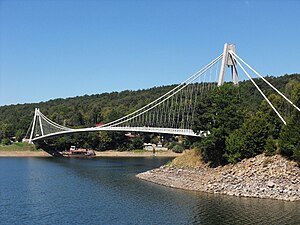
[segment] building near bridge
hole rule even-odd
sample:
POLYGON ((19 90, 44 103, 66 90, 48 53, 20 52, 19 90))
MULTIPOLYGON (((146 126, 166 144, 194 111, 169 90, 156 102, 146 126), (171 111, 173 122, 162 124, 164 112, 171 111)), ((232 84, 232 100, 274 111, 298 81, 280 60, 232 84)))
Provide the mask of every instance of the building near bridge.
POLYGON ((149 143, 145 143, 143 144, 144 148, 143 149, 147 151, 153 151, 157 150, 162 151, 166 151, 169 149, 165 147, 164 148, 161 142, 159 142, 156 144, 149 143))

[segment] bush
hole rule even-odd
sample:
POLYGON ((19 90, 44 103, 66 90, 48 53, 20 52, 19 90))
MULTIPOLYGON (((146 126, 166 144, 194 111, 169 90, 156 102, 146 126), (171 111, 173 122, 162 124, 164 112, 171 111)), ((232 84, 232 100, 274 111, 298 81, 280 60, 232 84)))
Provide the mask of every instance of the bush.
POLYGON ((184 147, 182 145, 176 144, 172 149, 173 152, 178 153, 182 153, 184 151, 184 147))
POLYGON ((266 142, 265 151, 264 151, 266 156, 272 156, 276 154, 278 149, 278 144, 276 140, 275 140, 271 137, 269 137, 266 142))
POLYGON ((245 137, 246 136, 241 133, 241 129, 237 129, 226 138, 226 146, 225 153, 224 155, 228 162, 231 163, 236 163, 241 160, 242 156, 243 158, 242 152, 244 152, 244 147, 245 137))
POLYGON ((224 156, 224 154, 226 135, 227 135, 225 129, 221 127, 222 128, 213 128, 208 136, 204 138, 203 139, 201 143, 201 154, 205 162, 211 162, 208 164, 212 167, 214 167, 225 164, 226 160, 224 156))
POLYGON ((4 138, 4 140, 3 138, 1 142, 2 144, 3 145, 10 145, 11 143, 10 139, 6 138, 4 138))
POLYGON ((280 134, 279 143, 280 153, 285 156, 296 161, 300 166, 300 128, 299 130, 300 122, 300 114, 298 111, 287 123, 287 125, 283 127, 280 134))
POLYGON ((177 142, 173 141, 174 142, 170 142, 168 145, 168 149, 173 149, 174 146, 177 145, 177 142))
MULTIPOLYGON (((226 148, 224 156, 225 156, 228 162, 233 163, 237 162, 245 158, 250 158, 255 156, 265 151, 266 146, 266 142, 269 136, 271 124, 268 123, 266 115, 259 111, 254 115, 247 119, 242 126, 242 127, 232 132, 226 140, 226 148)), ((271 145, 269 150, 271 151, 271 145)))

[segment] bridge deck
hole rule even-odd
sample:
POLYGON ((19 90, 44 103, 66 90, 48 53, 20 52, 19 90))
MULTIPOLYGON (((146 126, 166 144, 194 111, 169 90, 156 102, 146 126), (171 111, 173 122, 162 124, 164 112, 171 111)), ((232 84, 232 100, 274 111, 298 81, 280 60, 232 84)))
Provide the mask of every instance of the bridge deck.
POLYGON ((199 137, 202 135, 194 133, 193 130, 189 129, 168 128, 150 127, 129 127, 123 126, 125 127, 118 127, 108 126, 106 127, 98 127, 86 128, 72 129, 58 132, 49 134, 33 138, 32 141, 43 140, 49 138, 66 134, 78 133, 83 132, 92 132, 103 131, 107 131, 138 132, 157 133, 166 134, 183 135, 188 136, 199 137))

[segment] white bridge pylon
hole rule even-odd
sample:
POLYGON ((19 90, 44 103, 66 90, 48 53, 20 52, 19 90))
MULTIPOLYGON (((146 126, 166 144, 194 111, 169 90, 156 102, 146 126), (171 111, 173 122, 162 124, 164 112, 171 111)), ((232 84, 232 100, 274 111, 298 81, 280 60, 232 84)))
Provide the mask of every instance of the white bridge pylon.
POLYGON ((223 53, 177 86, 158 98, 135 111, 125 116, 99 127, 83 128, 70 128, 57 124, 42 114, 36 107, 34 116, 25 138, 30 143, 36 141, 67 134, 86 132, 105 131, 138 132, 144 132, 164 134, 168 134, 201 137, 201 133, 195 133, 192 129, 194 116, 197 109, 197 102, 204 98, 207 93, 217 87, 223 85, 227 66, 231 68, 232 81, 234 85, 238 86, 238 66, 248 77, 260 93, 284 124, 287 124, 283 117, 263 92, 249 73, 244 67, 246 67, 265 82, 285 100, 300 112, 300 109, 262 76, 237 55, 235 51, 235 45, 225 43, 223 53))

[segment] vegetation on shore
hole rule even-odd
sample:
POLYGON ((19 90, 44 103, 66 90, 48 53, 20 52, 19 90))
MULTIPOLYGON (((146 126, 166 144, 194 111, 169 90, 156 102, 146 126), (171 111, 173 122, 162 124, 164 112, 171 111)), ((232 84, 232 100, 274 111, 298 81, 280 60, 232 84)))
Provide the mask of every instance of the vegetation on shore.
POLYGON ((0 144, 0 151, 39 151, 42 149, 37 149, 35 145, 30 144, 26 143, 12 143, 14 144, 6 145, 0 144))
MULTIPOLYGON (((171 149, 179 152, 184 149, 193 148, 200 149, 199 154, 205 162, 209 162, 212 167, 229 163, 234 163, 261 153, 271 155, 279 153, 292 159, 300 162, 300 117, 299 112, 286 102, 260 79, 256 79, 257 84, 263 89, 266 95, 280 112, 288 123, 285 127, 275 113, 269 106, 250 81, 243 81, 236 87, 229 84, 211 90, 207 90, 199 96, 193 123, 194 132, 207 131, 211 132, 205 138, 175 137, 171 135, 164 135, 163 144, 171 149)), ((0 106, 0 142, 4 145, 9 145, 13 137, 20 142, 24 136, 33 117, 34 108, 38 107, 50 119, 60 124, 74 128, 89 127, 109 122, 136 110, 175 87, 175 85, 170 85, 143 90, 107 93, 63 99, 57 99, 39 103, 4 106, 0 106)), ((158 143, 162 139, 154 134, 138 134, 133 138, 127 138, 123 132, 104 132, 89 133, 68 135, 57 138, 47 140, 47 144, 53 148, 61 150, 68 149, 71 145, 103 151, 112 149, 125 150, 141 149, 144 143, 158 143)), ((267 79, 298 106, 300 105, 300 74, 295 74, 278 77, 267 77, 267 79)))
MULTIPOLYGON (((196 132, 201 130, 210 131, 206 138, 202 138, 197 145, 204 160, 214 167, 215 166, 238 162, 245 158, 250 158, 262 153, 268 155, 281 154, 300 163, 300 112, 295 109, 280 96, 271 91, 258 79, 258 84, 265 92, 269 99, 287 122, 286 126, 261 96, 256 96, 257 92, 248 81, 242 82, 238 88, 228 84, 213 90, 202 97, 198 105, 196 112, 194 128, 196 132)), ((300 107, 300 75, 295 75, 273 79, 272 82, 277 87, 293 102, 300 107)))
POLYGON ((170 163, 155 169, 141 173, 136 175, 138 178, 169 187, 178 188, 188 190, 223 194, 237 196, 277 199, 289 201, 300 201, 299 187, 300 183, 300 169, 295 162, 288 160, 280 155, 268 156, 261 154, 249 159, 245 159, 235 164, 229 164, 213 168, 204 163, 200 161, 196 164, 191 164, 189 160, 195 160, 196 151, 187 151, 186 153, 178 157, 170 163))
POLYGON ((201 166, 205 166, 204 162, 199 151, 195 149, 191 149, 193 150, 184 151, 182 155, 178 156, 174 159, 167 165, 172 166, 179 168, 183 168, 194 169, 201 166))

